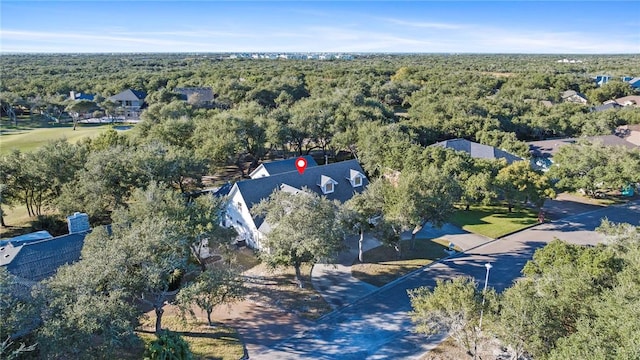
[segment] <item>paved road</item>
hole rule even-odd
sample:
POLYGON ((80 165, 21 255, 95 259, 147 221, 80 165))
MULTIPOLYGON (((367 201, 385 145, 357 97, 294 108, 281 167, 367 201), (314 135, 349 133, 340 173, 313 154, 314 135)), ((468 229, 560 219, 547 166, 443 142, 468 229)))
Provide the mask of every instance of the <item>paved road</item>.
POLYGON ((423 336, 412 333, 413 326, 408 316, 410 305, 406 290, 422 286, 434 286, 436 279, 445 279, 461 275, 471 275, 480 282, 484 281, 485 269, 483 264, 490 261, 494 265, 490 275, 490 285, 499 290, 506 288, 520 275, 520 270, 536 249, 557 238, 581 244, 594 244, 603 240, 602 236, 593 232, 604 216, 615 222, 627 222, 640 226, 640 200, 623 206, 611 207, 567 218, 554 223, 541 225, 499 240, 493 241, 470 250, 464 254, 423 269, 401 280, 388 285, 350 305, 319 320, 315 327, 277 344, 265 352, 250 355, 252 359, 358 359, 417 358, 440 342, 441 338, 426 340, 423 336))

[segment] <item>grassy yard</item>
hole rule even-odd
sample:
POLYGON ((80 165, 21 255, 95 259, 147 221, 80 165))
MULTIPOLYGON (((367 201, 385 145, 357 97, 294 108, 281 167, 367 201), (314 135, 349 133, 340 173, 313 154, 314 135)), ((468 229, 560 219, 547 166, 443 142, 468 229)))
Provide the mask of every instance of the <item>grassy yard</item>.
MULTIPOLYGON (((175 315, 165 315, 163 318, 163 328, 180 333, 183 339, 189 343, 190 348, 196 359, 207 359, 236 360, 242 358, 244 353, 242 343, 236 331, 233 329, 219 324, 214 327, 209 327, 205 321, 189 319, 185 321, 175 315)), ((155 319, 150 317, 143 322, 143 328, 138 334, 145 344, 149 343, 155 339, 155 334, 152 333, 155 319)))
POLYGON ((537 223, 537 212, 530 209, 515 209, 510 214, 505 207, 499 206, 484 206, 480 207, 471 207, 469 211, 461 210, 457 210, 451 220, 451 222, 467 231, 483 235, 492 238, 497 238, 537 223))
POLYGON ((94 137, 111 127, 111 125, 99 125, 79 124, 76 130, 74 131, 71 124, 56 124, 45 127, 41 127, 35 128, 31 127, 9 128, 3 127, 0 137, 0 154, 5 154, 10 152, 15 149, 22 151, 31 151, 55 139, 65 138, 70 142, 74 143, 83 138, 88 137, 94 137))
POLYGON ((442 241, 434 241, 427 239, 417 239, 415 249, 411 249, 411 245, 410 241, 401 241, 401 248, 402 257, 398 259, 397 252, 393 248, 386 246, 381 246, 365 252, 363 257, 365 262, 361 264, 357 259, 352 266, 352 275, 358 279, 379 287, 448 255, 443 251, 448 248, 442 244, 442 241))

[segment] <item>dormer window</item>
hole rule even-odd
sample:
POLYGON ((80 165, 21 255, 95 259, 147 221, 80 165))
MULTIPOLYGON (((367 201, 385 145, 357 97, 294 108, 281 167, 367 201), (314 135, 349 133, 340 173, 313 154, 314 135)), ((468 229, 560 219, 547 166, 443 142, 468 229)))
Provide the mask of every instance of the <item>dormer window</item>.
POLYGON ((363 182, 363 180, 365 177, 363 174, 358 171, 351 169, 349 173, 349 177, 347 178, 350 182, 353 188, 362 186, 363 182))
POLYGON ((333 184, 331 183, 327 183, 324 188, 324 192, 325 194, 328 193, 332 193, 334 191, 333 186, 333 184))
POLYGON ((318 185, 321 187, 323 194, 327 194, 332 193, 335 191, 335 185, 337 185, 337 182, 331 178, 327 176, 323 175, 321 175, 320 182, 318 185))

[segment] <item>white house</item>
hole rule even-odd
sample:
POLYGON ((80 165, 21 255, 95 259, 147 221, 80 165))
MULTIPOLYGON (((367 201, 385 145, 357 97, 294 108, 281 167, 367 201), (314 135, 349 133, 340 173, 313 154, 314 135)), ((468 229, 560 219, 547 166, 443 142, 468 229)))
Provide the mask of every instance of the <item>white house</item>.
POLYGON ((238 182, 231 189, 225 215, 224 226, 233 226, 238 233, 239 240, 244 240, 249 247, 261 250, 263 237, 269 230, 269 225, 260 217, 251 213, 251 208, 262 200, 268 198, 277 189, 296 193, 305 188, 324 196, 331 200, 337 200, 343 202, 351 198, 354 194, 362 192, 369 183, 357 159, 319 166, 311 159, 307 159, 308 165, 303 174, 299 173, 295 167, 294 162, 290 159, 263 165, 263 169, 254 171, 251 179, 238 182))
MULTIPOLYGON (((297 158, 288 159, 270 162, 261 164, 253 171, 248 175, 253 179, 268 176, 274 175, 295 170, 295 162, 297 158)), ((307 161, 307 168, 318 166, 318 165, 311 155, 307 155, 302 157, 307 161)))
POLYGON ((137 90, 127 89, 116 95, 109 97, 108 100, 112 101, 118 105, 118 110, 125 118, 130 119, 138 119, 144 104, 144 100, 146 97, 146 93, 137 90))

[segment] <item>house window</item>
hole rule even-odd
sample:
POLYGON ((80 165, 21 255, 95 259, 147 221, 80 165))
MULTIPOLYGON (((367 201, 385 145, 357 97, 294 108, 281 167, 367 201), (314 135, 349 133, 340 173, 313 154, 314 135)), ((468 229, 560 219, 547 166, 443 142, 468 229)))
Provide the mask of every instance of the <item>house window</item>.
POLYGON ((237 207, 239 212, 240 211, 241 213, 242 209, 242 204, 241 202, 237 202, 237 207))
POLYGON ((362 178, 360 176, 356 176, 353 181, 353 187, 358 187, 362 185, 362 178))
POLYGON ((331 193, 335 190, 334 189, 333 183, 329 182, 325 184, 325 189, 324 194, 331 193))

